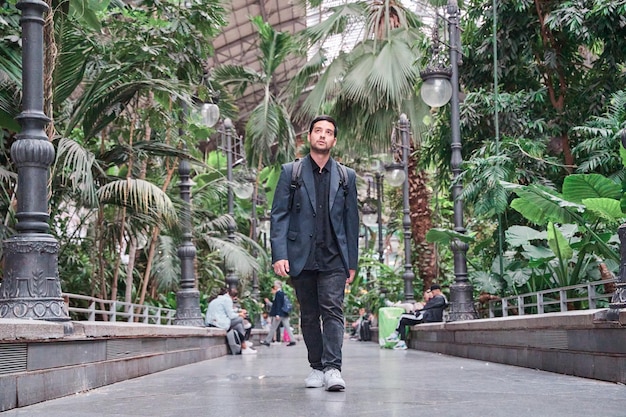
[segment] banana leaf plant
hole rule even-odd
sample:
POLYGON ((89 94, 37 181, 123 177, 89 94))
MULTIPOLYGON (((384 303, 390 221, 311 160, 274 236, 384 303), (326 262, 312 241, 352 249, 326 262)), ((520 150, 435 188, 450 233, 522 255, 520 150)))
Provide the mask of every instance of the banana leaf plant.
POLYGON ((524 286, 527 291, 572 285, 599 277, 598 264, 603 263, 613 270, 617 269, 619 262, 617 227, 626 217, 623 210, 624 192, 620 184, 599 174, 572 174, 565 179, 561 193, 540 185, 522 185, 503 182, 503 186, 519 196, 511 202, 511 207, 521 214, 530 222, 540 227, 539 230, 524 226, 513 226, 506 231, 506 240, 511 251, 504 255, 507 259, 505 271, 496 266, 491 272, 499 275, 509 288, 524 286))

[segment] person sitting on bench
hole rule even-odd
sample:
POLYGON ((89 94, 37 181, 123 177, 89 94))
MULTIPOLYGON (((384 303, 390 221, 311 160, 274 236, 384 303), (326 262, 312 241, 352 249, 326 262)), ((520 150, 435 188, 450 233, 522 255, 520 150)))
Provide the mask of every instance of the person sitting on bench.
POLYGON ((397 342, 393 349, 407 349, 406 342, 406 327, 415 325, 421 323, 443 322, 443 311, 448 305, 448 301, 441 291, 441 287, 437 284, 433 284, 425 294, 425 297, 430 297, 422 308, 414 311, 414 312, 401 315, 396 330, 388 337, 385 340, 389 342, 397 342))

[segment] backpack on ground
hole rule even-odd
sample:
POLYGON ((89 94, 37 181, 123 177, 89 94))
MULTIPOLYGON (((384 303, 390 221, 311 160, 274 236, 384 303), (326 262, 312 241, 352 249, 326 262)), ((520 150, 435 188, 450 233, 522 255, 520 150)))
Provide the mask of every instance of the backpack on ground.
POLYGON ((363 320, 360 324, 359 333, 359 340, 362 341, 371 341, 372 336, 371 334, 371 330, 370 328, 371 324, 370 320, 363 320))
MULTIPOLYGON (((294 196, 296 191, 301 185, 301 159, 296 159, 293 163, 290 189, 290 193, 289 204, 288 209, 291 210, 293 205, 294 196)), ((339 169, 340 177, 340 186, 342 186, 344 191, 344 195, 348 195, 348 174, 346 166, 338 162, 337 163, 339 169)))
POLYGON ((236 330, 232 329, 227 332, 226 336, 231 355, 235 355, 240 354, 242 349, 241 344, 242 343, 240 335, 236 330))

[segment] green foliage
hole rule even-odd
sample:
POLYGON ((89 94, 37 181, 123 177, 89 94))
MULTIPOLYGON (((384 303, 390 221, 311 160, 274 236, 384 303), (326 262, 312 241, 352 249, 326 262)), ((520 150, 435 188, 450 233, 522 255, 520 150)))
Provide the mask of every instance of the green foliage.
POLYGON ((623 160, 615 150, 623 148, 620 144, 622 129, 626 128, 626 91, 622 90, 613 94, 605 112, 601 115, 592 117, 582 125, 573 128, 572 132, 580 136, 580 141, 572 151, 581 162, 576 170, 580 173, 590 173, 594 172, 619 179, 623 181, 625 177, 623 160))

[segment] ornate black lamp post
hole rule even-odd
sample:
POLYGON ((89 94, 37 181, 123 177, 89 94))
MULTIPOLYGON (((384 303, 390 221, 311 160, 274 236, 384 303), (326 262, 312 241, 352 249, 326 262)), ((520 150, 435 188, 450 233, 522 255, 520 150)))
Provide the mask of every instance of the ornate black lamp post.
POLYGON ((371 205, 371 198, 370 191, 372 187, 372 178, 368 175, 366 178, 368 182, 367 193, 367 197, 363 204, 361 208, 362 222, 368 229, 374 227, 377 223, 377 208, 371 205))
MULTIPOLYGON (((227 161, 228 200, 228 213, 230 217, 229 223, 227 229, 228 238, 230 242, 234 242, 235 238, 234 234, 235 230, 234 209, 234 204, 232 183, 233 177, 232 165, 233 161, 232 152, 232 133, 233 125, 231 119, 228 118, 223 121, 224 144, 226 149, 227 161)), ((232 289, 237 287, 239 281, 239 277, 234 269, 229 267, 225 278, 227 286, 232 289)))
MULTIPOLYGON (((181 272, 180 287, 177 293, 177 304, 175 324, 189 326, 203 326, 204 322, 199 303, 199 292, 196 286, 195 265, 196 249, 192 239, 191 214, 191 194, 190 165, 188 159, 181 159, 178 170, 180 179, 179 187, 181 199, 183 203, 181 215, 181 226, 183 233, 182 242, 178 250, 178 255, 181 261, 181 272)), ((216 104, 204 103, 199 110, 200 122, 205 126, 210 127, 214 126, 219 116, 219 109, 216 104)), ((181 126, 186 123, 186 107, 183 103, 181 126)), ((184 133, 182 126, 178 131, 181 138, 184 133)))
MULTIPOLYGON (((242 182, 238 183, 236 188, 233 187, 233 157, 234 153, 233 138, 233 133, 234 127, 231 119, 226 118, 223 123, 223 129, 224 139, 223 143, 227 158, 227 171, 228 193, 228 212, 230 219, 227 230, 229 241, 235 243, 235 232, 236 226, 234 214, 234 194, 237 194, 238 197, 247 199, 251 197, 254 188, 250 183, 242 182)), ((234 269, 229 267, 225 278, 228 288, 236 288, 239 282, 239 277, 234 269)))
MULTIPOLYGON (((251 203, 251 209, 252 215, 251 219, 250 232, 252 239, 257 239, 257 228, 258 224, 257 213, 257 204, 258 188, 253 185, 253 191, 251 203)), ((260 296, 259 284, 258 275, 255 269, 252 274, 252 298, 257 301, 259 300, 260 296)), ((252 253, 255 257, 257 254, 255 248, 252 253)), ((255 179, 252 180, 255 181, 255 179)))
POLYGON ((399 147, 402 151, 402 164, 395 164, 387 165, 386 169, 388 173, 385 178, 389 184, 395 187, 402 185, 403 189, 403 220, 402 220, 404 239, 404 271, 403 275, 404 287, 405 301, 410 302, 414 302, 413 282, 415 275, 412 269, 411 256, 411 226, 409 200, 409 193, 408 162, 410 146, 410 124, 406 114, 401 114, 398 124, 398 129, 400 136, 400 141, 392 144, 395 148, 399 147))
POLYGON ((384 262, 383 232, 382 217, 382 181, 383 175, 379 172, 375 172, 375 182, 377 201, 377 210, 378 240, 378 244, 379 262, 382 263, 384 262))
MULTIPOLYGON (((449 0, 447 6, 450 43, 449 54, 450 69, 444 68, 437 59, 435 66, 428 68, 420 74, 424 81, 421 92, 422 99, 432 107, 439 107, 445 105, 451 98, 451 168, 453 176, 452 194, 454 219, 454 230, 459 233, 465 233, 463 218, 462 183, 458 179, 461 172, 462 158, 461 147, 459 100, 459 82, 458 67, 461 60, 460 43, 460 31, 458 23, 459 10, 456 0, 449 0)), ((469 246, 456 238, 451 244, 454 257, 454 265, 455 281, 450 287, 450 321, 467 320, 478 318, 474 307, 472 286, 468 279, 466 254, 469 246)), ((438 38, 435 33, 433 55, 438 56, 439 47, 438 38)))
POLYGON ((22 129, 11 149, 11 156, 17 168, 18 175, 17 196, 17 223, 15 227, 18 233, 3 242, 4 258, 4 275, 0 291, 0 318, 33 319, 55 321, 69 321, 68 316, 64 307, 58 271, 58 255, 59 245, 56 239, 49 234, 48 191, 49 168, 54 160, 55 152, 43 128, 51 121, 43 112, 44 101, 43 74, 43 14, 49 9, 45 2, 37 0, 22 0, 15 6, 23 12, 20 21, 22 28, 22 84, 23 100, 22 111, 17 118, 22 129))

